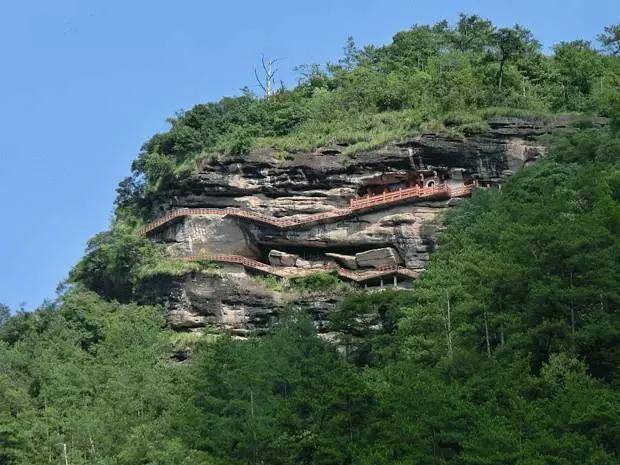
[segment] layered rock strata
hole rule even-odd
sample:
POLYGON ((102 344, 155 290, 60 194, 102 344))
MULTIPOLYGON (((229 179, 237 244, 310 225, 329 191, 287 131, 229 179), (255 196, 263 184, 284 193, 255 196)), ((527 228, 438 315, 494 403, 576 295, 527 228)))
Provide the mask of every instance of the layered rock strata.
MULTIPOLYGON (((566 122, 559 119, 551 123, 511 118, 497 118, 489 121, 489 131, 470 137, 454 137, 438 134, 428 134, 386 145, 378 150, 345 156, 335 147, 310 153, 298 153, 284 156, 265 150, 244 155, 206 158, 197 172, 177 182, 153 202, 153 218, 179 207, 241 208, 276 217, 295 217, 346 208, 352 199, 378 191, 392 191, 415 180, 425 186, 438 182, 457 187, 467 183, 485 186, 499 185, 503 179, 544 154, 546 148, 535 138, 566 122)), ((284 229, 241 218, 210 216, 189 216, 170 223, 149 236, 164 245, 173 256, 228 254, 240 255, 276 266, 320 269, 333 264, 353 271, 397 265, 420 271, 424 269, 434 248, 443 212, 462 199, 408 201, 393 204, 325 222, 284 229)), ((215 274, 195 273, 171 280, 163 295, 171 325, 176 328, 194 330, 212 326, 240 335, 263 330, 287 307, 304 309, 312 314, 320 330, 326 331, 325 318, 341 297, 327 289, 320 297, 269 288, 255 273, 240 266, 227 265, 215 274)), ((388 284, 381 282, 368 282, 370 288, 388 284)), ((411 282, 399 282, 398 286, 411 286, 411 282)))

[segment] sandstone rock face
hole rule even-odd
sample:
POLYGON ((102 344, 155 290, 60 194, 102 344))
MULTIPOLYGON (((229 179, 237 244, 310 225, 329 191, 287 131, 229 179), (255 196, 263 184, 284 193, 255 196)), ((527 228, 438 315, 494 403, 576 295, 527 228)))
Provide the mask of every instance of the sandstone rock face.
POLYGON ((163 301, 169 323, 172 328, 181 331, 223 330, 235 336, 244 337, 253 332, 258 333, 264 332, 282 313, 288 310, 304 311, 311 315, 317 329, 321 333, 327 332, 327 318, 330 311, 341 301, 343 295, 305 294, 291 292, 283 293, 266 288, 254 277, 247 274, 241 266, 225 266, 219 273, 192 273, 170 283, 168 293, 163 301))
POLYGON ((568 122, 563 119, 546 122, 516 118, 494 118, 489 121, 490 131, 467 138, 458 138, 441 134, 428 133, 388 145, 378 150, 360 153, 346 157, 336 151, 291 154, 282 159, 272 151, 265 150, 243 155, 206 159, 198 172, 181 180, 167 191, 160 193, 152 208, 152 216, 157 216, 175 207, 221 207, 232 206, 246 208, 277 216, 317 213, 346 206, 349 198, 354 197, 359 187, 369 180, 378 176, 396 176, 400 173, 414 169, 443 167, 461 171, 463 177, 500 181, 505 170, 517 171, 527 160, 536 158, 545 153, 545 147, 534 138, 568 122))
MULTIPOLYGON (((383 247, 391 247, 397 250, 398 254, 409 268, 420 270, 424 268, 435 245, 436 233, 441 224, 440 219, 443 213, 447 210, 449 201, 435 201, 396 206, 331 223, 322 224, 300 229, 287 230, 283 231, 254 224, 245 225, 248 237, 254 238, 255 243, 264 248, 284 249, 292 247, 300 247, 312 254, 322 252, 329 258, 335 258, 326 254, 352 255, 339 253, 346 250, 355 253, 383 247)), ((346 268, 351 268, 351 265, 341 264, 346 268)))
POLYGON ((249 234, 235 219, 206 216, 204 217, 188 217, 184 221, 175 223, 152 236, 154 240, 165 243, 175 256, 195 255, 202 253, 232 254, 253 257, 258 255, 258 249, 249 234))
MULTIPOLYGON (((563 119, 547 122, 514 118, 494 118, 488 121, 489 131, 469 137, 458 137, 428 133, 387 145, 377 150, 346 156, 341 155, 342 146, 334 145, 309 153, 290 154, 283 158, 268 150, 205 160, 197 172, 178 181, 152 201, 151 216, 157 217, 174 208, 187 207, 238 207, 277 217, 314 214, 343 208, 370 186, 399 185, 412 173, 448 173, 447 183, 455 188, 473 180, 488 185, 500 184, 503 179, 544 154, 546 149, 535 137, 567 123, 563 119)), ((153 235, 152 239, 166 245, 172 255, 180 257, 204 253, 241 255, 276 266, 310 269, 333 263, 350 270, 368 270, 398 264, 414 270, 424 270, 435 246, 436 236, 441 229, 443 213, 464 199, 453 198, 448 200, 409 201, 360 212, 337 220, 289 229, 280 229, 256 222, 226 217, 207 216, 182 218, 153 235)), ((327 333, 326 316, 342 298, 328 290, 311 298, 271 289, 242 267, 226 265, 216 274, 194 273, 159 286, 171 326, 181 330, 194 330, 215 327, 241 336, 251 331, 264 331, 285 308, 300 308, 312 314, 320 331, 327 333)))

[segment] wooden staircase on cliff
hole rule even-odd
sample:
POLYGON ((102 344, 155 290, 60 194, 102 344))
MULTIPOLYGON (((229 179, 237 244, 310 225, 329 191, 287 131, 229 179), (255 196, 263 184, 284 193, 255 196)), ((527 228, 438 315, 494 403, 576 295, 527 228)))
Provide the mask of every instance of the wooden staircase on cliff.
MULTIPOLYGON (((396 204, 409 199, 439 199, 469 196, 475 186, 467 185, 457 188, 452 188, 446 184, 441 184, 427 187, 416 186, 350 200, 349 207, 301 217, 289 217, 279 218, 244 209, 229 207, 221 209, 213 208, 182 208, 174 210, 140 228, 139 234, 146 236, 177 219, 192 216, 205 216, 234 217, 269 225, 280 229, 284 229, 347 217, 361 211, 366 211, 378 206, 396 204)), ((396 284, 397 277, 415 279, 419 278, 419 272, 397 265, 368 270, 351 270, 335 265, 327 265, 322 268, 275 267, 243 256, 214 254, 183 257, 182 260, 189 261, 209 260, 214 262, 240 264, 247 268, 283 278, 293 278, 307 276, 320 271, 335 271, 341 278, 360 283, 393 275, 396 284)))
POLYGON ((139 234, 145 236, 159 229, 178 218, 193 216, 218 216, 223 217, 227 216, 245 219, 269 225, 280 229, 284 229, 347 217, 364 210, 368 210, 377 206, 395 204, 410 199, 438 199, 470 196, 474 186, 470 185, 454 188, 444 184, 427 187, 417 186, 351 200, 348 208, 337 209, 327 212, 308 215, 301 217, 288 217, 280 218, 261 214, 253 211, 232 207, 220 209, 214 208, 182 208, 174 210, 159 218, 145 225, 138 230, 139 234))

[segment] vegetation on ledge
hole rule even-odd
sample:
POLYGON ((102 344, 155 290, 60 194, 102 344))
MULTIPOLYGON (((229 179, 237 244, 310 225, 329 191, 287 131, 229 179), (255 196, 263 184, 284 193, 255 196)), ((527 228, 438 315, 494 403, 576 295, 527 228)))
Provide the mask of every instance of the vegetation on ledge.
POLYGON ((351 292, 355 289, 352 285, 342 280, 333 272, 316 271, 308 275, 294 278, 282 278, 272 275, 262 275, 255 278, 260 284, 269 289, 279 292, 294 292, 303 294, 308 296, 317 295, 322 295, 327 292, 331 294, 345 294, 351 292))
MULTIPOLYGON (((520 26, 500 28, 477 16, 462 15, 455 25, 443 21, 431 26, 416 26, 395 35, 390 45, 358 48, 351 38, 346 45, 344 56, 337 62, 326 66, 306 65, 298 67, 300 76, 298 85, 291 89, 282 88, 267 98, 260 98, 245 89, 240 97, 226 97, 218 102, 201 104, 170 119, 171 130, 156 135, 146 143, 132 167, 133 175, 121 183, 117 202, 121 215, 139 215, 144 197, 164 187, 173 179, 195 169, 196 161, 210 154, 243 154, 255 147, 269 147, 285 153, 306 150, 337 143, 345 145, 345 154, 375 148, 386 142, 428 130, 454 130, 465 134, 481 130, 487 117, 495 115, 551 117, 555 114, 568 112, 608 116, 620 82, 620 65, 617 57, 600 52, 589 42, 581 40, 556 44, 551 55, 543 53, 540 45, 528 30, 520 26)), ((602 44, 615 44, 612 29, 601 36, 602 44)))

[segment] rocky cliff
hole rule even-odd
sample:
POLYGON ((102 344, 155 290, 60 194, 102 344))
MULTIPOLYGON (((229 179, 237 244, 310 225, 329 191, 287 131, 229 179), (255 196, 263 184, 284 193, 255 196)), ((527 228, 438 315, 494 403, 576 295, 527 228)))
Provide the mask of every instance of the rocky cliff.
MULTIPOLYGON (((509 118, 490 119, 488 131, 469 137, 427 134, 389 144, 376 150, 349 156, 342 154, 343 146, 326 147, 312 153, 282 154, 266 150, 245 155, 205 158, 197 172, 181 180, 158 197, 152 213, 155 218, 179 207, 238 208, 278 218, 302 218, 307 215, 347 208, 351 199, 413 186, 499 186, 503 179, 544 154, 545 148, 536 138, 567 121, 547 122, 509 118)), ((324 270, 334 266, 350 270, 380 270, 392 266, 422 272, 434 248, 437 232, 441 227, 441 214, 462 198, 431 198, 427 199, 409 199, 328 221, 303 225, 293 228, 281 228, 262 222, 227 216, 193 215, 169 222, 150 235, 151 239, 165 245, 171 255, 178 257, 223 254, 247 257, 283 270, 324 270)), ((241 264, 221 264, 216 268, 154 284, 165 304, 171 326, 194 331, 211 325, 238 335, 265 328, 287 307, 301 308, 311 313, 321 331, 327 333, 326 316, 342 297, 343 287, 312 293, 289 286, 278 286, 259 277, 262 273, 241 264)), ((387 286, 411 287, 413 282, 405 275, 393 273, 349 285, 370 290, 387 286)))

